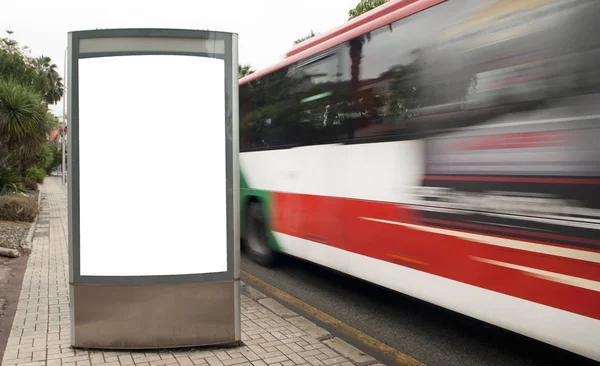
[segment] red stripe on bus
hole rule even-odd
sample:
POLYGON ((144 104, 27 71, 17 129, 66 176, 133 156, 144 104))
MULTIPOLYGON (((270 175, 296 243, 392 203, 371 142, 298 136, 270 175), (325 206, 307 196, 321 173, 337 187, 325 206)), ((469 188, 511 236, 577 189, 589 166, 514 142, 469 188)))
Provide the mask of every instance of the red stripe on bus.
POLYGON ((600 179, 594 178, 558 178, 536 177, 524 177, 480 176, 463 176, 427 175, 423 178, 426 180, 455 181, 473 181, 496 182, 530 183, 541 183, 564 184, 575 184, 596 185, 600 185, 600 179))
MULTIPOLYGON (((592 262, 485 244, 452 236, 416 230, 404 226, 365 220, 360 217, 369 217, 405 223, 417 223, 416 211, 394 204, 332 197, 283 193, 273 193, 272 230, 303 239, 319 238, 320 243, 347 251, 411 268, 464 283, 590 317, 600 320, 600 293, 589 289, 564 284, 529 275, 522 271, 473 260, 473 256, 600 282, 600 264, 592 262)), ((488 235, 501 238, 511 238, 495 235, 488 235)), ((410 279, 397 279, 401 281, 410 279)))
POLYGON ((537 147, 556 146, 562 146, 568 143, 576 143, 572 137, 572 131, 568 130, 555 130, 553 131, 544 131, 526 132, 512 133, 497 135, 492 135, 464 138, 454 144, 456 149, 461 150, 481 150, 504 149, 517 149, 537 147))
POLYGON ((433 224, 450 225, 466 228, 477 229, 481 230, 502 232, 508 234, 528 236, 535 236, 546 239, 576 243, 590 245, 596 245, 600 247, 600 240, 581 238, 562 236, 564 235, 553 234, 527 230, 505 228, 496 226, 467 223, 427 218, 423 218, 422 220, 433 224))

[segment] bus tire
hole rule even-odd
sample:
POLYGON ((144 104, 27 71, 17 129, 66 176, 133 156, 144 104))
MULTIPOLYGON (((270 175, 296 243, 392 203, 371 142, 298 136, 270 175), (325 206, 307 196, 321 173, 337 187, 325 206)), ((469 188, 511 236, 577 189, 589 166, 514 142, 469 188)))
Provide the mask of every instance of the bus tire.
POLYGON ((270 247, 268 241, 268 231, 264 211, 262 205, 256 202, 253 202, 248 205, 246 216, 246 249, 251 260, 263 266, 272 266, 275 262, 276 258, 276 254, 270 247))

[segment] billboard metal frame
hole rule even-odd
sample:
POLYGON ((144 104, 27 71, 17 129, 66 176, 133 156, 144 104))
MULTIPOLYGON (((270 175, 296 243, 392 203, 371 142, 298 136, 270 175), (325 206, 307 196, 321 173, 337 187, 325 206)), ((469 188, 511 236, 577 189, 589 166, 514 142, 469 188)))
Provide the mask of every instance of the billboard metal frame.
MULTIPOLYGON (((212 343, 235 343, 241 340, 239 283, 240 277, 239 219, 239 194, 238 81, 237 34, 204 30, 158 29, 109 29, 69 32, 68 61, 68 86, 67 90, 69 123, 68 134, 68 163, 69 271, 72 331, 72 346, 112 348, 158 348, 172 346, 189 346, 212 343), (125 276, 81 276, 80 271, 80 200, 79 165, 79 60, 89 58, 129 56, 134 55, 183 55, 224 60, 225 104, 225 123, 223 135, 225 139, 227 215, 227 270, 223 272, 175 275, 125 276), (98 340, 91 339, 91 334, 83 337, 85 341, 78 341, 82 334, 91 332, 77 332, 79 319, 85 318, 86 324, 91 321, 90 317, 81 314, 99 313, 92 309, 78 309, 77 297, 72 294, 79 288, 89 296, 96 288, 105 295, 112 288, 130 291, 137 288, 145 288, 149 285, 158 286, 157 291, 193 284, 220 284, 232 285, 234 308, 234 331, 229 338, 211 341, 206 339, 196 342, 189 338, 164 342, 124 338, 119 340, 118 332, 112 335, 100 335, 98 340), (116 337, 116 341, 109 341, 110 336, 116 337)), ((193 302, 207 301, 200 295, 188 305, 194 306, 193 302)), ((219 311, 216 304, 210 311, 219 311)), ((100 316, 92 321, 103 322, 100 316)), ((161 306, 158 300, 152 306, 161 306)), ((201 307, 197 311, 202 311, 202 304, 195 304, 201 307)), ((131 303, 131 297, 124 302, 131 303)), ((182 289, 178 288, 176 292, 181 293, 182 289)))

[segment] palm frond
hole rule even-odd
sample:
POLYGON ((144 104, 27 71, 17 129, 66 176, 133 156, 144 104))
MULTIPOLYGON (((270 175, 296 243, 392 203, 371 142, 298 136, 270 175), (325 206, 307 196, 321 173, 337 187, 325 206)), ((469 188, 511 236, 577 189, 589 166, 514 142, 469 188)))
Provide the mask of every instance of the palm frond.
POLYGON ((29 88, 11 80, 0 80, 0 141, 10 144, 11 141, 26 139, 40 132, 40 128, 44 129, 47 108, 39 94, 29 88))

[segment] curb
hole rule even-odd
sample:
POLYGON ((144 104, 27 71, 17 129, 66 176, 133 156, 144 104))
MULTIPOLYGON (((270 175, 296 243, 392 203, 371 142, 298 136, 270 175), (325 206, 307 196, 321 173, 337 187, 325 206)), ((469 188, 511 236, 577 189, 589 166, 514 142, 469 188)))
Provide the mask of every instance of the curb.
POLYGON ((38 207, 39 211, 33 221, 31 226, 25 239, 22 240, 21 245, 21 249, 22 253, 26 253, 27 254, 31 253, 33 246, 33 241, 35 232, 39 218, 41 210, 41 200, 42 192, 38 184, 38 207))

